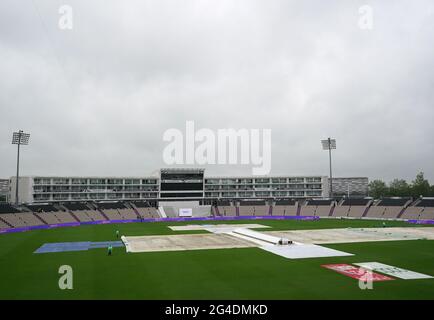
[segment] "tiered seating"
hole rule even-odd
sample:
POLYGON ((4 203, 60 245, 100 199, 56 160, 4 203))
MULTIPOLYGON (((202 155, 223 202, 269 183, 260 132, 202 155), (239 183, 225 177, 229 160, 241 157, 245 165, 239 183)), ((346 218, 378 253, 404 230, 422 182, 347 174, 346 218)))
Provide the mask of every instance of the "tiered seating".
POLYGON ((63 206, 70 211, 74 217, 78 219, 79 222, 100 221, 105 221, 107 220, 98 210, 94 209, 95 205, 90 205, 83 203, 67 203, 63 205, 63 206))
POLYGON ((23 212, 21 213, 15 213, 15 217, 16 216, 20 219, 28 226, 33 226, 44 225, 44 222, 36 217, 36 215, 32 213, 28 212, 23 212))
POLYGON ((305 204, 301 206, 300 215, 303 216, 329 216, 331 209, 333 205, 333 200, 322 199, 320 200, 307 200, 305 204))
POLYGON ((424 198, 417 201, 416 202, 414 206, 407 207, 404 212, 401 216, 400 218, 405 219, 428 220, 434 220, 434 199, 428 198, 424 198))
POLYGON ((97 203, 98 208, 103 211, 103 212, 107 217, 110 220, 124 220, 123 216, 119 213, 118 209, 126 209, 126 208, 122 203, 118 202, 111 202, 109 203, 97 203))
POLYGON ((3 229, 8 229, 12 227, 10 225, 5 222, 7 221, 2 220, 2 218, 0 215, 0 230, 3 229))
POLYGON ((89 214, 85 211, 76 211, 73 213, 75 217, 80 221, 78 222, 86 222, 93 221, 89 214))
POLYGON ((235 206, 231 205, 231 202, 227 200, 222 200, 218 202, 218 208, 221 216, 236 216, 237 214, 236 210, 237 210, 235 206))
POLYGON ((279 200, 276 200, 276 201, 273 208, 272 209, 272 215, 277 216, 295 216, 297 215, 298 207, 298 202, 294 200, 283 199, 279 200))
POLYGON ((134 210, 130 208, 127 208, 123 209, 118 209, 119 214, 123 217, 123 220, 131 220, 138 219, 138 216, 134 210))
POLYGON ((71 223, 78 222, 69 212, 59 211, 58 212, 54 212, 54 214, 58 220, 62 223, 71 223))
POLYGON ((381 218, 396 219, 404 209, 412 200, 409 198, 387 198, 379 200, 375 205, 370 207, 365 217, 377 218, 381 218))
POLYGON ((48 224, 57 224, 61 223, 61 222, 54 213, 55 212, 60 211, 53 206, 54 205, 46 204, 42 204, 40 205, 27 205, 26 207, 36 214, 36 216, 43 221, 48 224))
POLYGON ((14 225, 14 224, 10 222, 10 216, 13 216, 13 213, 19 212, 20 211, 7 204, 0 204, 0 229, 8 229, 15 226, 14 225))
POLYGON ((334 208, 333 215, 335 217, 343 217, 348 216, 346 217, 362 218, 365 213, 372 200, 370 199, 358 199, 360 198, 355 199, 347 198, 348 199, 344 199, 342 203, 334 208))
POLYGON ((333 212, 332 216, 335 217, 347 217, 350 209, 350 206, 335 206, 333 210, 333 212))
POLYGON ((61 223, 60 221, 54 214, 50 213, 45 213, 45 212, 43 213, 35 213, 36 215, 37 216, 45 222, 45 223, 50 224, 57 224, 61 223))
POLYGON ((145 219, 160 218, 160 215, 157 208, 155 207, 149 206, 151 205, 147 202, 143 201, 134 201, 136 202, 131 202, 132 206, 136 208, 136 212, 138 213, 141 218, 145 219))
POLYGON ((73 214, 73 216, 80 222, 86 222, 93 221, 93 219, 89 216, 88 212, 91 211, 95 211, 90 209, 89 208, 86 204, 82 203, 66 203, 62 205, 73 214))
POLYGON ((266 204, 265 200, 245 200, 239 202, 239 215, 242 216, 255 216, 253 215, 261 216, 268 215, 269 213, 269 206, 267 205, 266 204))
POLYGON ((4 222, 8 224, 14 228, 25 227, 27 226, 26 223, 15 214, 11 213, 3 213, 1 216, 2 220, 4 220, 4 222))
POLYGON ((421 214, 419 218, 419 219, 424 220, 434 220, 434 199, 422 199, 417 205, 417 206, 422 207, 424 207, 424 209, 421 214))
POLYGON ((69 223, 78 222, 69 212, 63 211, 59 209, 54 206, 49 204, 50 205, 27 205, 27 208, 34 212, 38 220, 42 221, 48 224, 69 223))

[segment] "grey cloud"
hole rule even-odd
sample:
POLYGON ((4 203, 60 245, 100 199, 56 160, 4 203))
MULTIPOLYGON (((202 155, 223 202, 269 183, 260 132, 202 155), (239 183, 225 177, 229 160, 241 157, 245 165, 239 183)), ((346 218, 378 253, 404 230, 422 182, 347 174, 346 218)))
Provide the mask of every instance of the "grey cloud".
MULTIPOLYGON (((0 176, 12 176, 15 169, 15 149, 10 144, 11 132, 21 128, 32 133, 31 144, 23 150, 22 174, 79 175, 144 175, 162 166, 163 132, 172 127, 184 130, 185 120, 195 120, 197 128, 272 128, 272 174, 328 174, 328 156, 321 150, 320 139, 333 135, 338 141, 338 148, 334 155, 334 174, 344 176, 360 175, 389 180, 395 177, 411 178, 421 169, 434 182, 432 159, 434 155, 433 130, 434 45, 434 10, 430 1, 371 2, 374 12, 374 30, 362 31, 357 27, 358 7, 366 3, 359 1, 192 1, 133 1, 126 3, 115 1, 70 1, 74 12, 74 28, 71 32, 58 30, 58 8, 65 2, 44 0, 25 5, 21 2, 6 0, 0 4, 0 149, 1 158, 0 176)), ((250 167, 230 167, 208 166, 209 174, 250 174, 250 167)))

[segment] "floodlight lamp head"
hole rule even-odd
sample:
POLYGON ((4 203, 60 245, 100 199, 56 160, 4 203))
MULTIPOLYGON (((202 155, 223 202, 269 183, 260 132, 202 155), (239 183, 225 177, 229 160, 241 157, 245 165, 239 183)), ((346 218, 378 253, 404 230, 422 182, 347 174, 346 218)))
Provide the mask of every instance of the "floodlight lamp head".
POLYGON ((19 132, 15 132, 13 133, 12 144, 28 145, 29 143, 30 134, 24 132, 20 130, 19 132))
POLYGON ((336 140, 334 139, 329 139, 331 138, 325 140, 321 140, 322 146, 324 151, 325 150, 336 149, 336 140))

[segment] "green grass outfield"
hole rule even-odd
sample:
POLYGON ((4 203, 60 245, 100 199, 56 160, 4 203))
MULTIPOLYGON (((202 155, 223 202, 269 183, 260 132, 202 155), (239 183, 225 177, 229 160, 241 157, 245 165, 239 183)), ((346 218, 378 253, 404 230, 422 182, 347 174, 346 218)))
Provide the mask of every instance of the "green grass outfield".
MULTIPOLYGON (((114 255, 109 258, 105 249, 93 249, 88 251, 38 254, 32 253, 43 244, 52 242, 93 241, 115 241, 115 229, 126 235, 148 235, 194 233, 199 232, 172 232, 167 225, 203 224, 203 221, 180 223, 169 222, 93 225, 42 230, 11 234, 0 234, 0 299, 434 299, 434 279, 375 282, 373 290, 360 290, 356 280, 321 267, 321 264, 363 262, 375 261, 434 276, 434 241, 426 240, 392 241, 327 245, 328 247, 355 254, 355 256, 290 260, 256 248, 142 253, 125 253, 125 248, 114 248, 114 255), (58 285, 60 265, 70 265, 73 269, 73 290, 59 290, 58 285)), ((362 220, 334 220, 325 219, 317 221, 267 220, 220 221, 215 223, 258 223, 270 226, 275 230, 362 227, 380 227, 382 222, 362 220)), ((403 222, 387 222, 388 226, 416 226, 403 222)))

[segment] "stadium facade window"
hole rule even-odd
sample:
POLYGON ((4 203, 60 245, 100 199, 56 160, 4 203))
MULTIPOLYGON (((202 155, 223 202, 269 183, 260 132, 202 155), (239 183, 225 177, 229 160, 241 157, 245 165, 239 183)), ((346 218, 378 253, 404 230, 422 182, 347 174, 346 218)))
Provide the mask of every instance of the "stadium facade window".
POLYGON ((258 191, 256 192, 255 193, 256 197, 268 197, 270 196, 270 192, 258 191))
POLYGON ((222 197, 236 197, 236 193, 234 192, 223 192, 222 195, 222 197))
POLYGON ((73 178, 71 181, 72 184, 76 184, 85 185, 88 183, 87 179, 81 178, 73 178))
POLYGON ((290 196, 299 197, 303 197, 305 195, 303 191, 289 191, 288 194, 290 196))
POLYGON ((262 185, 257 185, 255 186, 255 190, 269 190, 271 186, 269 185, 265 185, 266 184, 262 185))
POLYGON ((86 194, 72 194, 71 197, 73 200, 86 200, 88 199, 88 195, 86 194))
POLYGON ((53 180, 53 184, 69 184, 69 179, 65 178, 54 178, 53 180))
POLYGON ((157 184, 157 180, 153 179, 142 179, 142 184, 157 184))
POLYGON ((47 178, 35 178, 34 180, 34 184, 38 185, 39 184, 50 185, 51 183, 51 179, 47 178))
POLYGON ((122 185, 123 183, 123 179, 108 179, 107 182, 107 184, 114 185, 122 185))
POLYGON ((321 191, 306 191, 306 195, 309 196, 321 196, 321 191))
POLYGON ((222 179, 221 182, 221 184, 226 184, 224 185, 229 184, 236 184, 236 179, 222 179))
POLYGON ((205 184, 212 184, 216 185, 220 184, 220 180, 218 179, 206 179, 205 182, 205 184))
POLYGON ((238 183, 243 184, 251 184, 253 183, 253 179, 238 179, 238 183))
POLYGON ((253 185, 242 185, 237 188, 240 190, 252 190, 254 189, 253 185))
POLYGON ((139 185, 140 183, 140 179, 125 179, 125 185, 130 184, 139 185))
POLYGON ((298 178, 289 178, 288 181, 294 183, 304 183, 304 178, 296 177, 298 178))
POLYGON ((34 194, 34 199, 38 201, 49 201, 50 199, 50 195, 48 194, 36 194, 35 196, 34 194))
POLYGON ((288 195, 288 193, 283 191, 279 191, 277 192, 272 192, 272 195, 275 196, 279 197, 283 197, 288 195))
POLYGON ((105 184, 105 179, 90 179, 90 184, 93 185, 98 185, 105 184))
POLYGON ((206 192, 205 195, 207 197, 213 197, 218 198, 219 196, 219 192, 206 192))
POLYGON ((239 192, 239 197, 253 197, 253 192, 239 192))

